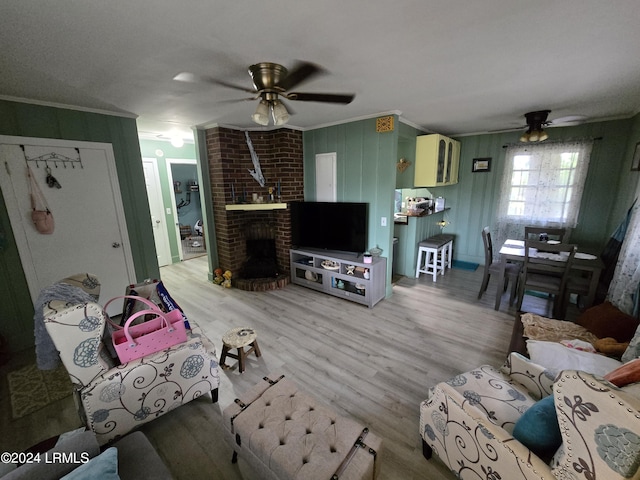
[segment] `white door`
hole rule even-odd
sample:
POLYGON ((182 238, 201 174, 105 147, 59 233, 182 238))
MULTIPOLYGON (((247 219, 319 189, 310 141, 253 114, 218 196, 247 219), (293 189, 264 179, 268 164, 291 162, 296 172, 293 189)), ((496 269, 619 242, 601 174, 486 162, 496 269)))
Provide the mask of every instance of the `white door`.
MULTIPOLYGON (((101 303, 124 293, 126 286, 135 282, 135 273, 111 144, 0 136, 0 160, 3 172, 0 176, 0 183, 23 267, 33 301, 35 302, 41 289, 72 274, 86 272, 95 274, 101 282, 101 303), (47 235, 38 233, 31 220, 31 208, 26 170, 29 164, 56 222, 54 233, 47 235), (62 188, 50 188, 46 181, 46 165, 62 188)), ((110 314, 119 313, 120 307, 114 303, 109 309, 110 314)))
POLYGON ((336 202, 337 198, 337 183, 336 160, 336 152, 331 153, 319 154, 315 155, 316 171, 316 201, 323 202, 336 202))
POLYGON ((158 262, 160 267, 171 264, 171 256, 168 235, 166 217, 163 204, 160 183, 160 179, 157 164, 155 159, 150 159, 144 158, 143 163, 144 175, 151 215, 151 219, 158 262))

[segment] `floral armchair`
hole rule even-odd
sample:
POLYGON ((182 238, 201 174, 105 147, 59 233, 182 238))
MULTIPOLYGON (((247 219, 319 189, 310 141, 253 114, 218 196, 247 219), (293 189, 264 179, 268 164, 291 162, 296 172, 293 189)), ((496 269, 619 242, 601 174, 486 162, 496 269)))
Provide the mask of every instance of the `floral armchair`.
POLYGON ((217 402, 219 381, 218 364, 214 345, 204 336, 196 325, 191 321, 187 342, 133 361, 118 365, 111 356, 104 337, 106 318, 102 306, 95 302, 71 303, 59 300, 52 300, 45 303, 43 308, 44 324, 72 381, 78 400, 79 413, 83 421, 96 435, 100 444, 104 444, 210 391, 213 402, 217 402))
POLYGON ((420 430, 425 458, 430 458, 433 451, 459 478, 512 479, 560 479, 585 480, 640 479, 640 399, 624 389, 620 389, 598 377, 581 371, 563 371, 556 380, 544 369, 517 353, 513 353, 499 370, 486 365, 457 376, 430 389, 429 398, 420 404, 420 430), (543 458, 514 438, 514 428, 524 413, 549 395, 553 395, 551 408, 559 426, 561 445, 547 458, 543 458))

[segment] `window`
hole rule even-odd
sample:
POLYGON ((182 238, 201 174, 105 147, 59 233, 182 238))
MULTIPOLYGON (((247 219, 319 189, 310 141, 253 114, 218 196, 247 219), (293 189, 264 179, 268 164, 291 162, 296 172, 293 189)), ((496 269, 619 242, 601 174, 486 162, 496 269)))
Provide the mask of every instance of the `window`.
POLYGON ((497 215, 497 235, 502 238, 522 238, 524 225, 571 228, 576 227, 586 174, 588 170, 592 141, 558 142, 537 145, 525 144, 512 146, 507 149, 497 215))

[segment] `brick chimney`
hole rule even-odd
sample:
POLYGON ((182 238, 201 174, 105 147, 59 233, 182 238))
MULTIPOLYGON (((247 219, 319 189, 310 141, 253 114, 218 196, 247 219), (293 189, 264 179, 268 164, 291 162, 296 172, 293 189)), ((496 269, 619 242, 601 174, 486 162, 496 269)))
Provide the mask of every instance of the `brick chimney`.
POLYGON ((244 131, 216 127, 206 131, 207 154, 209 163, 213 208, 220 268, 233 271, 234 275, 239 273, 247 257, 245 231, 248 225, 253 223, 270 224, 275 234, 276 256, 280 275, 289 276, 289 250, 291 246, 291 230, 289 209, 246 211, 226 211, 226 205, 236 203, 243 197, 250 203, 253 193, 268 200, 268 187, 275 188, 280 181, 281 203, 304 200, 303 187, 303 157, 302 132, 284 128, 270 131, 248 132, 259 161, 266 183, 265 187, 261 187, 248 171, 254 169, 249 149, 247 145, 244 131), (232 191, 236 198, 232 200, 232 191))

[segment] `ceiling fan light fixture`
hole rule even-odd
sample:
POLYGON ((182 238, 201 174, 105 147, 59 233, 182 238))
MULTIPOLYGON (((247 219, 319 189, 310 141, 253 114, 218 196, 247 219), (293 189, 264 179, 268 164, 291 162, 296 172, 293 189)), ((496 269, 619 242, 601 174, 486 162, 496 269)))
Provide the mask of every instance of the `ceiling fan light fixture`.
POLYGON ((272 106, 272 110, 274 125, 279 126, 284 125, 290 120, 290 115, 285 106, 280 100, 274 100, 272 106))
POLYGON ((539 142, 548 139, 548 134, 544 131, 543 126, 550 124, 547 120, 548 114, 552 111, 548 110, 540 110, 542 111, 537 111, 526 113, 525 116, 528 129, 520 138, 520 142, 539 142))
POLYGON ((260 125, 266 126, 269 122, 269 105, 267 101, 261 100, 256 109, 255 113, 251 117, 254 122, 260 125))

